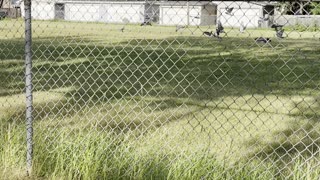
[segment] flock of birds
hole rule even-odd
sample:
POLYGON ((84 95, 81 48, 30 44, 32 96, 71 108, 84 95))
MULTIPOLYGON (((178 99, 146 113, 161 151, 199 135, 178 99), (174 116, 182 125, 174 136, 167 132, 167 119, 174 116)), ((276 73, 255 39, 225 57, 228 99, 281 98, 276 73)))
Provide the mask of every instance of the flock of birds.
MULTIPOLYGON (((209 37, 214 37, 221 41, 222 39, 220 36, 221 33, 225 33, 224 28, 220 20, 218 20, 215 32, 211 31, 210 32, 208 31, 203 32, 203 35, 209 37)), ((279 38, 283 38, 284 30, 283 28, 282 30, 283 25, 274 24, 270 27, 275 29, 276 35, 279 38)), ((267 43, 271 42, 271 39, 269 38, 259 37, 254 39, 257 42, 267 43)), ((226 7, 225 15, 226 14, 232 16, 234 15, 234 7, 226 7)), ((247 27, 243 22, 240 22, 240 26, 239 29, 240 33, 244 33, 247 27)), ((141 23, 140 26, 152 26, 151 22, 149 21, 145 21, 141 23)), ((184 29, 187 27, 182 25, 177 25, 175 31, 177 32, 182 29, 184 29)), ((269 16, 265 16, 267 17, 259 18, 263 21, 267 21, 269 20, 269 16)), ((119 31, 124 32, 125 28, 125 26, 122 26, 119 30, 119 31)))
MULTIPOLYGON (((151 22, 149 21, 145 21, 141 23, 140 26, 152 26, 151 22)), ((123 26, 119 29, 120 32, 124 32, 125 28, 125 25, 123 26)))
MULTIPOLYGON (((215 37, 219 39, 220 41, 222 38, 220 36, 221 33, 224 33, 224 27, 223 27, 221 22, 218 19, 216 30, 213 34, 213 31, 209 32, 207 31, 203 32, 203 35, 209 37, 215 37)), ((283 35, 284 31, 283 26, 284 25, 275 24, 271 25, 271 28, 274 28, 276 33, 276 37, 280 38, 284 38, 283 35)), ((271 38, 259 37, 254 39, 256 40, 255 41, 259 43, 267 43, 271 42, 271 38)), ((225 13, 231 16, 232 16, 235 14, 232 12, 234 8, 232 7, 227 7, 225 13)), ((240 27, 239 31, 242 33, 244 33, 247 27, 246 26, 243 22, 240 22, 240 27)), ((261 18, 260 19, 264 21, 268 21, 269 20, 269 16, 265 16, 267 17, 261 18)))
MULTIPOLYGON (((203 32, 203 35, 209 37, 215 37, 219 39, 219 40, 223 40, 222 39, 220 36, 220 34, 225 32, 223 27, 220 21, 219 20, 216 29, 216 30, 213 34, 213 31, 208 32, 208 31, 203 32)), ((276 33, 276 37, 281 38, 285 38, 283 37, 284 29, 282 29, 283 25, 274 24, 270 27, 273 28, 274 28, 276 33)), ((271 39, 269 38, 259 37, 254 39, 256 40, 254 41, 258 42, 267 43, 271 42, 271 39)), ((245 31, 246 27, 247 26, 244 26, 243 22, 241 22, 239 31, 242 33, 245 31)))
POLYGON ((222 38, 220 36, 221 33, 224 33, 224 28, 221 23, 222 22, 218 21, 216 29, 216 30, 213 34, 213 31, 209 32, 207 32, 207 31, 202 34, 209 37, 215 37, 219 39, 220 41, 222 38))

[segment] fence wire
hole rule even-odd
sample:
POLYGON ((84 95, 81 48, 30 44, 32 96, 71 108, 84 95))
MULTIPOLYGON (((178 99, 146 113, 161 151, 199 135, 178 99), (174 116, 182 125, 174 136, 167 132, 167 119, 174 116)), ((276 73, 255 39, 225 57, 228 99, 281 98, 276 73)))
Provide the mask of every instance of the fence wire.
POLYGON ((0 173, 4 179, 16 179, 25 177, 27 152, 32 152, 32 146, 26 146, 26 122, 32 112, 34 133, 33 140, 33 157, 28 156, 29 176, 36 178, 88 179, 317 179, 320 174, 319 166, 320 128, 319 120, 320 46, 320 4, 316 1, 158 1, 112 1, 108 0, 94 1, 67 1, 33 0, 31 5, 32 27, 32 64, 33 110, 29 105, 26 118, 25 93, 30 85, 24 83, 31 75, 25 71, 25 31, 24 18, 28 17, 24 10, 26 6, 22 1, 0 1, 0 111, 0 173))

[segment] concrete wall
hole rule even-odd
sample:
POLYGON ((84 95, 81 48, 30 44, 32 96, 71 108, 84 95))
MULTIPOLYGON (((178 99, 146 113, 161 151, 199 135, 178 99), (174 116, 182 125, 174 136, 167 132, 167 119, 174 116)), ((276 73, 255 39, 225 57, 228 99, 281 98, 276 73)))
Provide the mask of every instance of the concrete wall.
POLYGON ((253 28, 255 27, 259 27, 260 13, 260 9, 256 9, 250 8, 252 9, 243 9, 245 8, 239 9, 234 9, 233 11, 234 15, 231 15, 233 16, 223 13, 227 10, 222 8, 221 7, 221 12, 223 12, 221 16, 219 18, 222 24, 227 27, 240 27, 240 25, 242 22, 245 26, 253 28))
MULTIPOLYGON (((195 3, 189 3, 189 17, 186 15, 188 14, 186 2, 173 3, 168 2, 164 3, 158 3, 154 6, 151 6, 143 2, 121 2, 115 1, 111 2, 99 1, 72 1, 74 2, 63 0, 58 3, 65 3, 65 20, 74 21, 91 21, 115 23, 141 23, 145 21, 147 16, 151 16, 151 21, 164 25, 215 25, 218 18, 225 27, 240 27, 241 22, 248 27, 257 27, 261 26, 260 17, 263 17, 263 6, 258 5, 246 2, 231 2, 227 1, 223 2, 218 1, 195 3), (227 7, 234 7, 233 16, 227 15, 225 12, 227 7)), ((54 1, 37 0, 32 3, 32 15, 34 19, 40 19, 47 20, 55 18, 55 14, 54 1)), ((24 16, 24 10, 21 15, 24 16)), ((23 2, 21 9, 23 10, 23 2)))
POLYGON ((145 5, 143 4, 104 4, 104 5, 100 7, 100 13, 99 11, 100 16, 100 20, 98 21, 113 23, 141 23, 144 21, 145 13, 145 5))
POLYGON ((66 3, 65 6, 65 20, 74 21, 99 21, 100 17, 99 16, 99 7, 101 7, 97 4, 74 4, 66 3))
POLYGON ((159 23, 160 9, 160 5, 155 4, 149 5, 151 4, 146 4, 145 7, 145 13, 146 17, 145 21, 153 22, 158 23, 159 23))
POLYGON ((188 15, 188 6, 185 4, 182 5, 178 5, 174 6, 164 5, 160 6, 160 24, 163 25, 194 25, 192 26, 201 25, 212 25, 216 24, 216 7, 213 5, 190 5, 189 8, 189 18, 188 15))
POLYGON ((201 20, 200 25, 215 25, 217 21, 217 7, 211 4, 209 5, 205 5, 201 10, 201 20))
POLYGON ((302 15, 277 15, 275 16, 274 17, 274 22, 280 24, 280 25, 289 26, 300 25, 311 26, 315 24, 319 26, 320 26, 320 15, 312 15, 308 16, 302 15))
MULTIPOLYGON (((109 2, 103 2, 99 1, 95 2, 66 2, 68 1, 62 3, 65 4, 65 15, 64 19, 70 21, 81 21, 98 22, 121 23, 143 23, 145 16, 145 3, 129 3, 109 2)), ((39 1, 32 1, 32 16, 34 19, 45 20, 53 20, 55 17, 55 7, 54 9, 55 2, 39 1)), ((25 8, 24 7, 22 2, 21 9, 25 8)), ((22 15, 24 18, 24 13, 22 10, 22 15)))
POLYGON ((104 22, 113 23, 140 23, 144 21, 144 14, 145 8, 143 4, 137 4, 133 5, 127 4, 104 4, 106 3, 100 4, 83 4, 65 3, 65 20, 74 21, 104 22))
POLYGON ((200 25, 201 7, 202 6, 193 6, 189 7, 189 16, 188 18, 188 13, 187 6, 183 5, 181 6, 160 6, 160 24, 163 25, 200 25))
POLYGON ((260 17, 263 17, 263 6, 258 5, 246 2, 240 2, 242 3, 236 2, 228 2, 212 1, 218 5, 218 18, 225 27, 240 27, 241 22, 246 26, 248 27, 255 28, 260 26, 260 17), (232 12, 235 15, 229 15, 225 13, 227 7, 232 7, 234 8, 232 12))
MULTIPOLYGON (((54 2, 40 1, 32 1, 32 10, 31 15, 33 19, 49 20, 54 19, 54 2)), ((24 4, 22 1, 21 6, 21 16, 24 17, 25 15, 24 8, 24 4)))

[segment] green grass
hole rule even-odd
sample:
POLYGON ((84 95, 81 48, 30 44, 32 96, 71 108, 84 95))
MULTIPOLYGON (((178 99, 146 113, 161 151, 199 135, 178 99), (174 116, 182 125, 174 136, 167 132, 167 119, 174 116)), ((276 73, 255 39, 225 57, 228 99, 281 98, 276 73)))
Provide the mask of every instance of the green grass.
MULTIPOLYGON (((33 28, 34 118, 34 133, 35 137, 33 171, 31 179, 205 179, 279 179, 286 177, 293 179, 313 179, 318 177, 317 163, 319 145, 319 86, 319 32, 286 32, 287 38, 281 39, 275 38, 272 29, 250 29, 245 33, 239 34, 237 29, 227 29, 222 41, 201 36, 202 32, 215 27, 191 27, 176 34, 175 27, 127 25, 123 34, 119 30, 123 25, 110 24, 51 21, 33 21, 33 28), (254 38, 259 36, 272 37, 272 44, 256 44, 254 38)), ((3 179, 25 178, 25 164, 26 149, 25 145, 24 98, 24 61, 23 22, 19 20, 2 20, 0 24, 0 80, 0 145, 0 174, 3 179)))

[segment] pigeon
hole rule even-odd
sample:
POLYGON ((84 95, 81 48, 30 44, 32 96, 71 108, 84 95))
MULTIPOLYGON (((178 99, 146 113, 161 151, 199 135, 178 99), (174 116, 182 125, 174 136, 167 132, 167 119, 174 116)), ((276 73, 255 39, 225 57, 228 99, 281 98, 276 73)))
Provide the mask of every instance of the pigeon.
POLYGON ((152 26, 152 24, 148 21, 149 22, 144 22, 139 25, 141 26, 148 26, 146 25, 152 26))
POLYGON ((271 28, 275 28, 276 31, 282 29, 283 25, 276 24, 272 24, 271 27, 271 28))
POLYGON ((200 19, 200 17, 198 16, 189 16, 196 19, 200 19))
POLYGON ((232 12, 234 8, 235 7, 228 8, 230 7, 226 7, 226 14, 231 15, 231 16, 234 15, 232 12))
POLYGON ((219 19, 218 21, 218 25, 217 26, 216 31, 213 35, 213 36, 219 38, 217 39, 221 39, 220 34, 220 33, 224 33, 224 28, 221 23, 219 19))
POLYGON ((241 34, 242 32, 243 34, 246 29, 246 27, 242 21, 241 20, 239 32, 240 30, 241 34))
POLYGON ((271 28, 274 28, 276 32, 276 36, 279 38, 283 38, 284 29, 282 29, 283 25, 273 24, 272 23, 271 28))
POLYGON ((285 38, 283 37, 284 29, 282 29, 277 31, 276 32, 276 36, 279 38, 285 38))
POLYGON ((258 37, 259 38, 255 38, 255 41, 258 43, 267 43, 271 42, 271 39, 270 38, 258 37))
POLYGON ((176 28, 176 32, 177 32, 181 29, 187 28, 185 27, 187 26, 177 25, 176 28))
POLYGON ((204 34, 203 35, 208 37, 212 37, 213 36, 213 32, 212 31, 210 32, 206 31, 202 33, 204 34))
POLYGON ((118 30, 121 32, 124 32, 125 27, 124 26, 118 30))
POLYGON ((268 21, 269 20, 269 16, 267 15, 264 17, 258 17, 263 21, 268 21))
POLYGON ((220 33, 224 33, 224 27, 223 27, 221 22, 222 21, 218 20, 218 25, 216 29, 216 31, 220 33))

